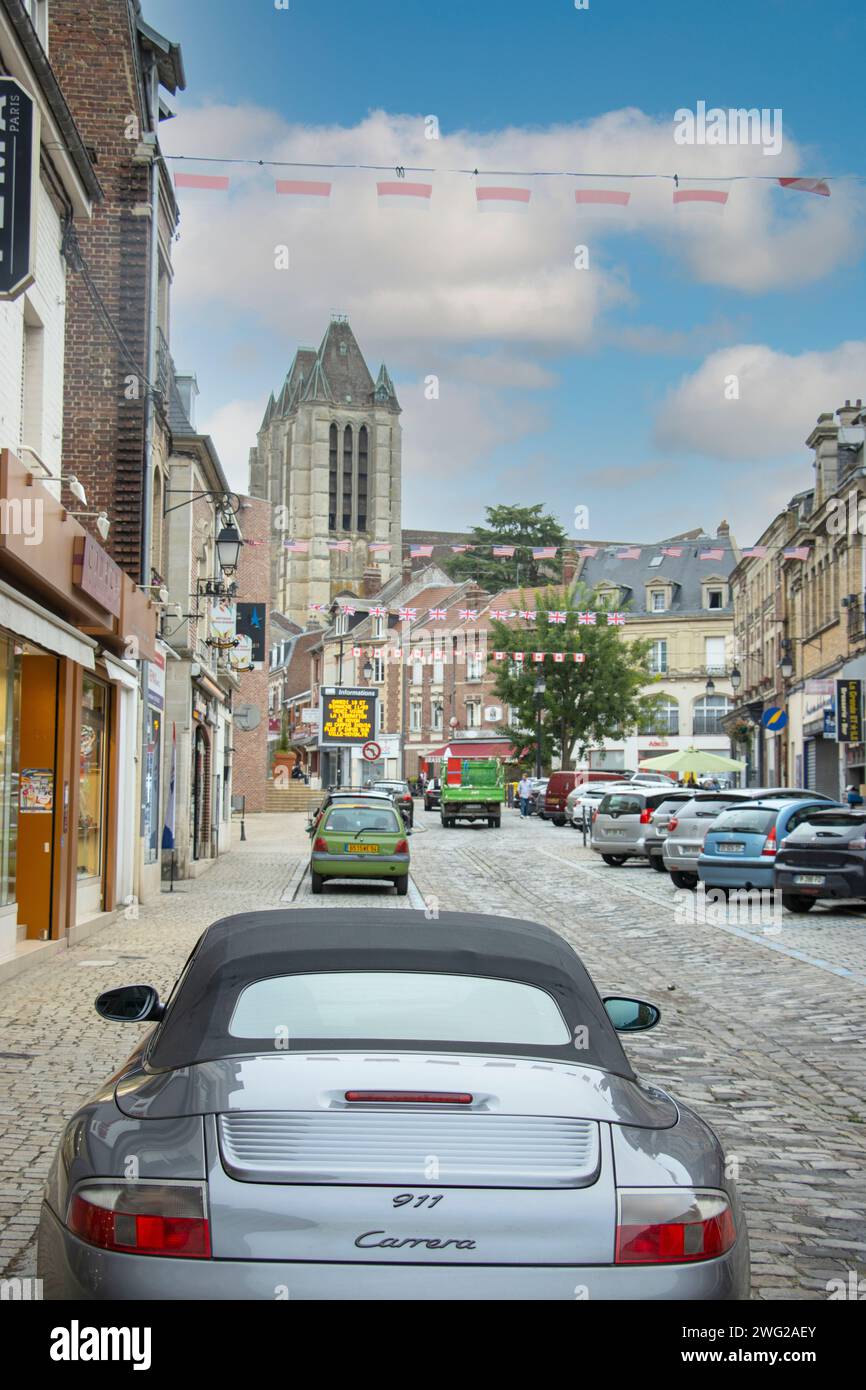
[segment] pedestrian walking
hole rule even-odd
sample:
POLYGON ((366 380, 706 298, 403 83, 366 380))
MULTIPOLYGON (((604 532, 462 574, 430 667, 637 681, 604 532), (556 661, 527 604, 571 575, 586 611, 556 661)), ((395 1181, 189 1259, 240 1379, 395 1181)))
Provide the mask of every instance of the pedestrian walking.
POLYGON ((521 817, 527 817, 529 813, 528 809, 529 805, 529 797, 531 789, 531 783, 528 777, 524 774, 518 786, 518 795, 520 806, 520 813, 521 817))
POLYGON ((847 802, 850 807, 860 807, 864 805, 864 800, 859 790, 855 784, 850 784, 847 789, 847 802))

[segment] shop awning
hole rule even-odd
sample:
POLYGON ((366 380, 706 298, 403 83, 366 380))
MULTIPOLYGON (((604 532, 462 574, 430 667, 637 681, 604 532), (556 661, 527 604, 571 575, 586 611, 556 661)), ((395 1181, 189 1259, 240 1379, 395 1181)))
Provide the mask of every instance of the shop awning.
POLYGON ((0 580, 0 627, 4 627, 21 637, 57 655, 68 658, 88 670, 95 668, 94 654, 96 643, 81 634, 74 628, 4 582, 0 580))
POLYGON ((508 761, 514 760, 515 754, 512 744, 494 741, 483 741, 457 740, 449 744, 420 755, 426 758, 461 757, 498 757, 508 761))

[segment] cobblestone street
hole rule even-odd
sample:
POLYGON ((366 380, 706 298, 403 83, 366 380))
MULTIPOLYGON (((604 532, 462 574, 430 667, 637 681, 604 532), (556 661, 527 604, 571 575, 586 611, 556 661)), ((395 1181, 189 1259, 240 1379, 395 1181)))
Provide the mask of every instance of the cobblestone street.
POLYGON ((166 993, 203 926, 233 911, 292 903, 312 907, 384 905, 395 911, 468 909, 533 918, 561 931, 577 948, 602 992, 642 995, 664 1010, 660 1029, 626 1045, 639 1071, 694 1107, 715 1127, 737 1172, 750 1223, 755 1298, 825 1299, 829 1279, 866 1275, 866 1132, 864 1128, 864 1001, 866 997, 866 914, 818 909, 807 918, 784 915, 780 929, 764 931, 760 924, 685 922, 668 879, 637 863, 610 869, 582 845, 580 834, 506 811, 500 832, 471 827, 442 832, 437 816, 418 812, 412 847, 413 886, 407 899, 383 889, 332 885, 314 899, 303 871, 309 854, 303 816, 273 815, 248 819, 248 837, 198 880, 184 882, 130 920, 120 918, 84 943, 0 987, 0 1265, 6 1273, 35 1273, 35 1228, 42 1185, 63 1120, 131 1052, 138 1030, 101 1022, 92 1008, 94 996, 114 984, 147 980, 166 993))

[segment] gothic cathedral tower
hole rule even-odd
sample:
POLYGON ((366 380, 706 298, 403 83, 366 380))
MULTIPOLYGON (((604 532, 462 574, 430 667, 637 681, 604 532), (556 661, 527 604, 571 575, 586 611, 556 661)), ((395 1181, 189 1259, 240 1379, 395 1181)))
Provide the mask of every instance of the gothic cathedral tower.
POLYGON ((271 550, 271 606, 303 626, 308 621, 312 602, 327 605, 336 593, 347 588, 361 594, 365 571, 372 565, 379 568, 383 584, 399 569, 401 561, 401 442, 400 409, 392 381, 383 363, 374 383, 346 316, 333 315, 319 349, 299 348, 277 399, 271 394, 258 435, 258 444, 250 450, 250 494, 272 501, 275 528, 271 550), (373 542, 388 544, 391 550, 370 551, 373 542), (298 551, 287 548, 290 542, 301 543, 298 551))

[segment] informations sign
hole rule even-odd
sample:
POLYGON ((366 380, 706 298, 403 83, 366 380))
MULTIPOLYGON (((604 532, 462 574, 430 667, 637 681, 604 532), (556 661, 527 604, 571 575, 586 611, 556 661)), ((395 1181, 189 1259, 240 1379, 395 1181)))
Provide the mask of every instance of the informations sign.
POLYGON ((363 745, 372 739, 376 729, 376 709, 378 693, 374 688, 324 687, 321 692, 322 704, 322 719, 320 747, 363 745))
POLYGON ((836 736, 838 741, 848 743, 863 743, 862 694, 862 681, 858 679, 836 680, 836 736))

